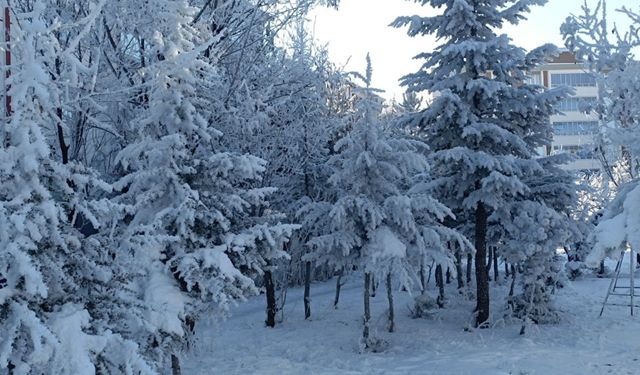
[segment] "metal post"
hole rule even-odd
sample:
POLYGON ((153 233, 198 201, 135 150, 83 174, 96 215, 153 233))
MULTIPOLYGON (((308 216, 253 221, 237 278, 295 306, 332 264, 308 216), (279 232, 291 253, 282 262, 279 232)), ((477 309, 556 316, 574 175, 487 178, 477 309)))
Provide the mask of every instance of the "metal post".
POLYGON ((601 317, 607 304, 609 297, 615 290, 622 266, 622 264, 624 257, 625 252, 624 249, 621 253, 620 258, 616 264, 614 275, 610 283, 607 293, 603 302, 601 310, 599 316, 601 317))

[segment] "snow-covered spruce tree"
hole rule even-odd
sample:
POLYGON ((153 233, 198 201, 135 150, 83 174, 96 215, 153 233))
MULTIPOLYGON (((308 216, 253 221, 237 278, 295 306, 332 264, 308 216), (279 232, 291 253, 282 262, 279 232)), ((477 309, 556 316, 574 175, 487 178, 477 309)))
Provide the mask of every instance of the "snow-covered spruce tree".
POLYGON ((104 252, 93 252, 83 247, 81 233, 74 228, 80 215, 98 225, 92 213, 93 203, 84 194, 97 185, 110 189, 80 166, 60 162, 45 136, 60 123, 57 108, 63 107, 62 91, 59 85, 60 71, 56 71, 54 61, 65 53, 54 37, 54 27, 46 21, 46 15, 55 10, 48 2, 35 1, 15 15, 20 25, 12 32, 12 52, 13 62, 9 81, 13 112, 0 130, 2 134, 0 192, 0 299, 0 371, 15 374, 95 374, 104 361, 148 375, 150 368, 139 355, 136 344, 116 334, 95 315, 92 306, 98 301, 90 291, 96 278, 109 282, 110 272, 101 258, 104 252))
MULTIPOLYGON (((518 264, 524 271, 522 277, 522 291, 507 300, 514 316, 525 320, 525 322, 546 323, 557 321, 557 316, 551 304, 551 295, 558 282, 558 276, 561 272, 561 267, 553 262, 556 248, 564 243, 570 238, 571 234, 567 227, 567 218, 540 202, 533 200, 523 200, 509 205, 496 211, 494 216, 500 219, 505 232, 503 239, 506 248, 505 259, 512 264, 518 264)), ((523 324, 522 335, 527 324, 523 324)))
MULTIPOLYGON (((306 283, 305 316, 310 315, 310 280, 315 270, 311 262, 302 258, 308 250, 304 245, 312 231, 316 231, 319 226, 297 215, 298 210, 309 204, 323 200, 333 192, 328 182, 329 170, 326 165, 330 147, 329 142, 342 115, 335 112, 329 107, 331 92, 329 88, 340 76, 328 61, 326 51, 316 48, 298 15, 289 19, 292 35, 287 39, 290 44, 289 48, 279 48, 274 41, 264 37, 270 33, 269 26, 279 18, 267 12, 259 11, 254 17, 248 38, 254 41, 241 48, 243 52, 221 57, 219 64, 223 71, 228 70, 221 88, 202 90, 203 94, 217 107, 214 114, 217 127, 227 135, 220 140, 225 148, 239 152, 249 152, 267 161, 264 179, 255 186, 275 186, 278 190, 271 196, 272 208, 283 213, 289 222, 303 220, 301 228, 287 245, 287 251, 292 257, 272 265, 272 281, 267 284, 276 290, 269 293, 281 297, 285 296, 287 285, 306 283), (226 96, 218 99, 220 91, 226 96)), ((270 9, 259 6, 258 10, 270 9)), ((241 12, 238 17, 247 17, 241 12)), ((233 44, 228 48, 238 48, 233 44)), ((220 43, 228 44, 226 39, 220 43)))
MULTIPOLYGON (((344 283, 344 277, 352 271, 352 267, 344 265, 340 262, 326 261, 321 254, 315 251, 310 239, 331 233, 331 218, 329 214, 337 197, 337 189, 330 182, 328 178, 324 180, 325 176, 329 177, 333 170, 327 160, 323 165, 318 165, 317 171, 321 173, 322 178, 316 178, 314 190, 317 194, 311 197, 300 199, 294 206, 300 206, 295 214, 296 222, 301 225, 301 229, 297 233, 300 238, 306 240, 303 259, 313 264, 317 276, 324 277, 337 276, 334 301, 334 308, 338 308, 340 297, 341 288, 344 283), (318 262, 318 256, 324 259, 318 262)), ((333 68, 325 79, 325 88, 326 110, 331 114, 321 126, 325 132, 320 138, 327 141, 327 157, 338 153, 334 146, 352 127, 353 119, 355 115, 355 95, 351 95, 354 85, 347 75, 333 68)))
POLYGON ((556 322, 558 317, 552 303, 551 296, 557 286, 562 285, 562 268, 555 258, 557 248, 565 246, 572 237, 579 235, 578 228, 571 215, 576 203, 576 187, 574 174, 559 167, 569 159, 565 154, 537 159, 543 169, 523 178, 528 187, 528 191, 517 200, 497 208, 490 217, 490 221, 500 228, 496 230, 502 233, 500 240, 503 244, 503 255, 506 261, 516 265, 523 270, 521 282, 522 290, 518 293, 513 293, 517 274, 513 274, 511 289, 507 301, 510 314, 524 321, 521 334, 525 332, 527 322, 542 323, 556 322))
POLYGON ((442 42, 433 52, 417 55, 426 60, 419 72, 403 77, 403 84, 411 91, 438 93, 430 107, 414 116, 414 124, 426 138, 433 152, 435 182, 439 187, 441 200, 447 205, 473 211, 474 215, 475 262, 477 291, 476 324, 480 326, 489 320, 489 299, 488 276, 485 268, 487 252, 487 219, 493 209, 526 192, 527 188, 522 179, 525 173, 540 168, 532 158, 533 152, 524 137, 550 137, 550 129, 545 132, 532 131, 526 120, 540 109, 548 111, 557 99, 558 93, 543 93, 541 88, 524 84, 526 72, 541 61, 552 47, 546 45, 527 54, 520 48, 513 46, 507 35, 497 35, 495 31, 507 23, 515 24, 524 19, 531 6, 544 4, 546 0, 431 0, 423 3, 444 11, 438 15, 429 17, 400 17, 391 24, 396 27, 409 26, 409 36, 433 34, 442 42))
POLYGON ((275 78, 268 90, 268 121, 245 137, 259 156, 269 161, 265 175, 265 183, 279 188, 273 197, 273 206, 301 225, 287 248, 291 258, 279 271, 284 284, 293 283, 304 284, 305 319, 311 315, 310 284, 315 272, 312 259, 307 259, 308 248, 304 244, 326 226, 316 220, 322 218, 305 208, 328 200, 334 191, 328 181, 330 170, 327 166, 331 136, 340 122, 340 116, 329 111, 327 83, 335 80, 336 74, 328 61, 326 51, 317 49, 301 21, 296 27, 292 36, 290 54, 285 50, 279 51, 283 56, 278 75, 267 75, 275 78))
POLYGON ((425 145, 418 141, 392 138, 382 131, 378 118, 381 110, 381 99, 370 86, 371 76, 371 65, 367 57, 367 70, 365 76, 358 76, 365 82, 365 87, 357 88, 357 116, 352 128, 336 145, 337 154, 331 157, 330 162, 335 171, 330 180, 339 190, 339 196, 329 212, 331 222, 330 233, 313 238, 309 243, 315 250, 316 262, 330 264, 336 269, 358 267, 364 274, 364 324, 360 347, 364 350, 379 350, 381 342, 371 334, 369 295, 372 277, 384 280, 388 277, 396 278, 401 285, 409 286, 413 272, 409 263, 411 253, 419 253, 423 257, 446 257, 445 241, 452 239, 464 242, 458 235, 441 224, 442 219, 451 215, 450 210, 431 197, 426 186, 428 167, 424 154, 426 150, 425 145))
MULTIPOLYGON (((278 224, 267 203, 267 196, 274 192, 272 188, 250 188, 254 183, 259 182, 266 162, 254 156, 225 151, 218 140, 223 136, 212 124, 213 115, 197 93, 201 90, 220 88, 223 78, 212 63, 217 51, 208 49, 215 40, 206 39, 207 32, 191 24, 198 11, 183 1, 155 1, 146 3, 148 15, 143 21, 147 44, 146 67, 143 71, 147 89, 142 96, 144 100, 136 118, 130 119, 128 132, 133 139, 118 155, 117 160, 122 169, 122 176, 114 185, 119 193, 113 200, 121 206, 125 214, 121 221, 115 223, 112 236, 120 252, 134 254, 137 273, 130 275, 138 281, 133 286, 143 298, 150 322, 142 327, 141 335, 147 335, 146 348, 160 366, 172 355, 172 367, 177 368, 177 353, 202 313, 224 313, 229 304, 257 291, 253 281, 262 276, 272 262, 287 255, 282 248, 296 226, 278 224)), ((209 108, 215 108, 216 102, 211 102, 209 108)))

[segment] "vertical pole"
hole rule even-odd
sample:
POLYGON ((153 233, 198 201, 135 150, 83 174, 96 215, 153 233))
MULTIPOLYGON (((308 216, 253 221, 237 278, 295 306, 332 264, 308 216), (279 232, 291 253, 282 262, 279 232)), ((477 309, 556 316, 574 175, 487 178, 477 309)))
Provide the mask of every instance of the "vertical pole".
POLYGON ((634 314, 634 297, 635 291, 634 282, 635 264, 635 260, 636 260, 633 247, 630 247, 630 303, 631 301, 630 306, 631 316, 635 315, 634 314))
POLYGON ((4 14, 3 18, 4 24, 4 61, 5 69, 4 79, 5 101, 5 114, 7 121, 11 115, 12 111, 11 102, 11 98, 9 94, 9 87, 8 80, 10 76, 11 56, 10 44, 10 40, 11 32, 10 34, 11 20, 10 9, 7 3, 5 1, 4 6, 4 14))

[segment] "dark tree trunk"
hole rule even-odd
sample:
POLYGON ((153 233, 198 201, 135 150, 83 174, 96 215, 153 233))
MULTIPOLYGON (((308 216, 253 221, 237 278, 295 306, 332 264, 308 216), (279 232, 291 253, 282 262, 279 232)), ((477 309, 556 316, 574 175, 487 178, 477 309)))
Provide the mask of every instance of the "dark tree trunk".
POLYGON ((509 266, 507 262, 505 260, 504 267, 505 275, 505 279, 507 279, 508 278, 510 274, 509 273, 509 266))
MULTIPOLYGON (((69 161, 69 146, 65 143, 63 127, 62 128, 63 116, 63 109, 59 106, 56 110, 56 115, 58 118, 59 122, 57 125, 57 132, 59 147, 60 147, 62 163, 67 165, 69 161)), ((55 67, 58 78, 60 76, 61 66, 61 61, 58 57, 55 60, 55 67)))
POLYGON ((267 314, 267 318, 265 324, 269 327, 275 327, 276 321, 276 316, 277 310, 276 299, 275 288, 272 277, 272 274, 270 270, 264 272, 264 280, 266 292, 267 309, 266 310, 267 314))
POLYGON ((605 273, 605 264, 603 260, 602 262, 601 260, 600 265, 598 273, 600 275, 604 275, 605 273))
POLYGON ((305 262, 305 270, 304 293, 304 300, 305 320, 310 318, 311 314, 310 295, 311 272, 312 272, 311 262, 305 262))
POLYGON ((393 301, 392 282, 391 273, 388 273, 386 279, 386 284, 389 310, 388 314, 389 324, 388 328, 389 332, 394 332, 395 328, 394 317, 394 306, 393 301))
POLYGON ((370 293, 369 295, 371 281, 371 277, 370 273, 365 273, 364 282, 364 305, 363 328, 363 339, 365 343, 368 341, 369 337, 370 307, 370 293))
POLYGON ((475 257, 476 279, 477 292, 476 296, 477 300, 477 306, 476 327, 481 326, 487 322, 489 318, 489 290, 488 275, 486 266, 487 250, 486 245, 487 223, 487 213, 483 202, 479 202, 476 209, 475 218, 475 242, 476 252, 475 257))
POLYGON ((446 274, 446 284, 450 284, 451 282, 451 272, 449 267, 447 267, 446 274))
POLYGON ((458 289, 462 289, 464 288, 464 284, 462 266, 462 257, 460 252, 456 252, 455 256, 456 262, 457 282, 457 287, 458 289))
POLYGON ((576 253, 566 246, 563 246, 564 251, 567 256, 567 261, 570 262, 574 261, 576 260, 574 256, 574 254, 576 253))
POLYGON ((334 301, 334 309, 337 309, 338 307, 339 300, 341 287, 342 286, 341 281, 343 274, 343 270, 340 270, 340 271, 337 278, 336 285, 334 301))
POLYGON ((181 375, 181 371, 179 358, 174 354, 172 354, 171 357, 171 363, 172 375, 181 375))
POLYGON ((494 255, 493 258, 494 279, 494 281, 498 282, 499 280, 499 272, 498 259, 497 248, 495 247, 494 246, 492 251, 494 255))
POLYGON ((492 248, 493 247, 489 246, 487 248, 487 253, 488 259, 486 265, 486 269, 487 275, 489 278, 489 275, 493 261, 493 253, 492 248))
POLYGON ((440 308, 444 307, 444 290, 443 273, 441 264, 436 266, 435 275, 436 285, 437 285, 439 292, 437 300, 437 303, 440 308))
MULTIPOLYGON (((58 140, 60 148, 62 161, 63 164, 68 164, 69 160, 69 146, 65 142, 63 129, 62 125, 58 124, 57 129, 58 140)), ((56 111, 57 116, 61 119, 59 120, 62 121, 63 112, 61 108, 57 108, 56 111)))
POLYGON ((467 253, 466 277, 467 286, 471 284, 472 276, 472 272, 473 256, 470 252, 468 255, 467 253))
POLYGON ((425 267, 423 261, 422 263, 421 261, 419 274, 420 278, 421 292, 422 294, 426 293, 426 284, 425 271, 425 267))
POLYGON ((371 297, 375 297, 376 295, 376 291, 377 287, 376 283, 375 278, 372 274, 371 277, 371 297))
POLYGON ((511 269, 511 271, 512 281, 510 286, 509 297, 513 297, 514 293, 515 283, 516 279, 516 275, 517 273, 515 268, 512 264, 511 269))

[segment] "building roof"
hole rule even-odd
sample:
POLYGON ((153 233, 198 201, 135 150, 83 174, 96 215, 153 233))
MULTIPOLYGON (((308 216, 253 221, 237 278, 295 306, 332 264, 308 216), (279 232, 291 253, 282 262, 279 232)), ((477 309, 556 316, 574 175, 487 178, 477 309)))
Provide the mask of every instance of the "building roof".
POLYGON ((574 54, 568 51, 561 51, 559 55, 551 60, 548 64, 559 64, 557 63, 567 64, 571 63, 575 64, 579 63, 576 58, 574 54))

